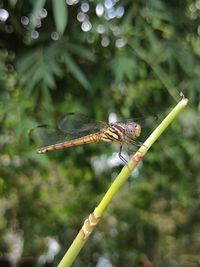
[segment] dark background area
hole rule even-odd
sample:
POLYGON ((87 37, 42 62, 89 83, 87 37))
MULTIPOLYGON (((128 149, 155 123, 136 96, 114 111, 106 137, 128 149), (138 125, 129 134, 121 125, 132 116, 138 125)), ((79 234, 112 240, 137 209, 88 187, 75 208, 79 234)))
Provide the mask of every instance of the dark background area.
POLYGON ((0 211, 0 250, 1 266, 8 266, 4 261, 8 260, 11 266, 56 266, 80 229, 85 218, 94 209, 123 165, 116 157, 119 147, 113 144, 109 145, 103 143, 71 148, 42 155, 35 154, 38 145, 29 141, 28 130, 40 123, 55 124, 59 117, 69 112, 80 113, 97 120, 107 121, 112 117, 122 118, 147 117, 153 114, 157 114, 160 119, 142 130, 144 134, 139 141, 143 141, 180 99, 180 91, 189 98, 189 105, 153 146, 143 161, 114 199, 99 224, 76 260, 74 266, 95 266, 99 267, 120 266, 198 267, 200 260, 199 250, 200 244, 200 175, 199 171, 200 161, 199 129, 200 121, 199 110, 200 58, 200 1, 163 1, 159 0, 139 1, 123 1, 107 0, 103 1, 45 0, 25 1, 13 0, 0 1, 0 211))

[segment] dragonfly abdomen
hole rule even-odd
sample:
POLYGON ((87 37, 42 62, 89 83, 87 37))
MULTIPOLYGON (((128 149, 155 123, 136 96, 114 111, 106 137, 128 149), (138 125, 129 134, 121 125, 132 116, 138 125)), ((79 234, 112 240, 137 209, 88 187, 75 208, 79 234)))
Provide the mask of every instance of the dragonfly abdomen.
POLYGON ((92 143, 102 141, 106 142, 119 141, 123 141, 124 131, 123 127, 117 124, 110 124, 109 126, 96 133, 81 137, 76 139, 63 142, 46 146, 42 147, 37 150, 37 153, 40 154, 48 152, 54 150, 58 150, 69 147, 92 143))
POLYGON ((54 150, 58 150, 69 147, 92 143, 101 141, 101 139, 98 133, 94 134, 93 134, 79 138, 72 140, 67 141, 60 143, 54 144, 39 148, 37 151, 38 154, 40 154, 48 152, 54 150))

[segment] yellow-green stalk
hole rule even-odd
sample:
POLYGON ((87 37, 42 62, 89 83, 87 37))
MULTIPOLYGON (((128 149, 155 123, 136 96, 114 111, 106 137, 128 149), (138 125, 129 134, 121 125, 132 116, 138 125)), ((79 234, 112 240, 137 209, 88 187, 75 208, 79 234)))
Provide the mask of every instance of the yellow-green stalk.
POLYGON ((97 207, 95 209, 88 217, 85 221, 81 229, 68 250, 59 264, 58 267, 67 267, 71 266, 81 249, 94 229, 94 228, 98 223, 100 218, 109 204, 120 188, 128 178, 131 173, 153 144, 159 137, 163 132, 176 117, 186 106, 189 100, 182 95, 182 99, 166 117, 147 139, 139 149, 130 159, 127 164, 123 167, 121 171, 112 184, 97 207))

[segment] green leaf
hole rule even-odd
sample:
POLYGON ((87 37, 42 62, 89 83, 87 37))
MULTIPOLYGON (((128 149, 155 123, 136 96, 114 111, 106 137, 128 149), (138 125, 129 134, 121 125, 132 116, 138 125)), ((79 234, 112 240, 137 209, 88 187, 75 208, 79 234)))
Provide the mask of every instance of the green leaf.
POLYGON ((85 46, 79 45, 78 45, 74 43, 67 42, 66 45, 66 47, 68 51, 81 57, 82 58, 92 61, 95 61, 95 57, 94 52, 90 51, 92 50, 84 47, 85 46))
POLYGON ((67 20, 68 12, 67 5, 65 0, 52 0, 53 10, 54 18, 56 26, 57 31, 61 34, 63 34, 65 30, 67 24, 67 20))
POLYGON ((131 81, 133 81, 138 72, 137 67, 136 60, 133 56, 133 58, 125 56, 121 56, 121 57, 116 58, 111 61, 111 67, 117 81, 120 81, 126 78, 131 81))
POLYGON ((56 54, 50 52, 54 51, 48 47, 45 49, 36 49, 36 50, 26 54, 21 58, 19 58, 17 63, 16 65, 19 72, 23 77, 23 84, 27 95, 30 95, 33 91, 34 90, 35 92, 41 89, 41 82, 45 88, 53 89, 56 85, 55 78, 62 75, 62 71, 56 59, 56 54))
POLYGON ((46 0, 36 0, 38 1, 34 1, 34 7, 33 5, 32 15, 31 24, 32 28, 35 28, 36 25, 38 20, 39 11, 44 7, 46 0))
POLYGON ((17 2, 17 0, 9 0, 10 5, 13 7, 15 7, 15 6, 17 2))
POLYGON ((42 7, 44 7, 46 0, 36 0, 38 1, 34 1, 34 4, 32 13, 36 13, 40 10, 41 10, 42 7))
POLYGON ((64 62, 67 67, 71 72, 76 79, 77 77, 77 79, 87 90, 90 86, 90 84, 86 77, 82 71, 69 54, 65 53, 63 56, 63 58, 64 62))

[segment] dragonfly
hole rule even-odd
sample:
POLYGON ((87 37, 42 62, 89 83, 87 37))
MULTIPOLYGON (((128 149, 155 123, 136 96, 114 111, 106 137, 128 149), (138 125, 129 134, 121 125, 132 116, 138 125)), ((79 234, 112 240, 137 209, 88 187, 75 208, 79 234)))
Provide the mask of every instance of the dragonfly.
POLYGON ((119 157, 125 164, 128 161, 123 157, 122 153, 122 149, 125 144, 134 146, 140 144, 136 140, 141 134, 141 119, 132 119, 124 120, 114 123, 107 123, 100 121, 92 120, 85 116, 80 114, 68 113, 58 124, 57 129, 52 128, 45 124, 36 126, 29 131, 30 135, 37 139, 39 138, 42 142, 42 146, 36 150, 38 154, 40 154, 55 150, 58 150, 70 147, 78 146, 80 145, 98 142, 119 142, 119 157))

